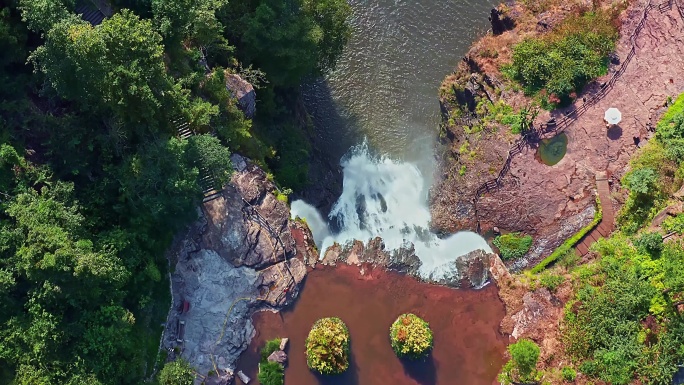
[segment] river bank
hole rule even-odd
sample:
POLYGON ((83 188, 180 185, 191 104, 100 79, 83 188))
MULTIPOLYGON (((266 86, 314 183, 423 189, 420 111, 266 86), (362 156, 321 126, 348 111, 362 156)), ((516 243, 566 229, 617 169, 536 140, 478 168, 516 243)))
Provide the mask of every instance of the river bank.
POLYGON ((635 141, 645 141, 653 134, 650 130, 664 110, 668 97, 675 97, 684 87, 684 65, 680 57, 682 20, 676 8, 652 9, 644 16, 649 0, 630 1, 614 20, 619 24, 620 37, 606 74, 590 83, 570 106, 552 111, 541 111, 533 124, 537 127, 553 118, 558 121, 580 108, 597 93, 604 95, 563 129, 568 141, 566 154, 556 165, 548 166, 538 161, 537 144, 533 143, 526 145, 508 161, 508 151, 519 136, 510 132, 508 126, 492 123, 478 133, 473 128, 483 125, 484 114, 474 108, 481 100, 491 100, 493 104, 503 102, 517 109, 527 106, 533 101, 501 73, 501 67, 511 60, 512 46, 526 38, 545 35, 565 18, 577 12, 577 7, 556 5, 542 11, 528 9, 519 4, 503 9, 503 17, 510 17, 517 26, 496 36, 490 35, 476 42, 454 74, 448 76, 442 86, 441 97, 443 112, 443 140, 448 147, 441 161, 441 178, 434 184, 430 200, 433 228, 438 231, 448 233, 461 229, 479 229, 484 233, 496 227, 505 232, 522 232, 532 235, 534 242, 528 254, 510 266, 517 269, 533 264, 547 256, 566 239, 591 222, 595 212, 595 173, 606 172, 611 183, 612 201, 616 213, 624 199, 624 192, 616 181, 625 173, 630 157, 636 151, 635 141), (602 120, 604 111, 610 107, 618 107, 623 113, 622 121, 612 132, 606 132, 602 120), (486 182, 496 177, 506 163, 508 170, 494 189, 479 196, 478 189, 486 182), (467 119, 455 118, 456 112, 465 110, 475 114, 467 119), (622 64, 634 46, 634 57, 623 69, 622 64), (643 30, 630 39, 643 18, 643 30), (608 90, 601 88, 616 76, 608 90))

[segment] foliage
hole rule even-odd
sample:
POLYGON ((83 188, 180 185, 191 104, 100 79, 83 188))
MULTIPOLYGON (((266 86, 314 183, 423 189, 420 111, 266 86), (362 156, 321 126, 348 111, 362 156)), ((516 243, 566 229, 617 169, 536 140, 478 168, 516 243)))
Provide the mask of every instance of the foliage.
POLYGON ((268 340, 265 345, 261 350, 261 362, 263 363, 267 362, 267 358, 274 352, 279 350, 280 346, 281 338, 274 338, 276 339, 268 340))
POLYGON ((593 221, 588 225, 581 229, 570 238, 565 241, 548 256, 531 269, 531 272, 536 274, 541 272, 548 266, 560 258, 572 252, 572 248, 586 235, 596 227, 602 221, 602 212, 601 205, 598 195, 596 198, 596 212, 593 221))
POLYGON ((190 366, 187 361, 180 359, 166 363, 159 374, 159 385, 188 385, 192 384, 195 377, 193 369, 190 366))
POLYGON ((570 382, 574 381, 576 379, 577 373, 573 368, 569 367, 563 367, 561 371, 561 373, 563 380, 570 382))
POLYGON ((538 380, 540 373, 537 372, 536 367, 540 352, 539 348, 533 341, 526 339, 522 339, 517 342, 509 346, 508 349, 512 359, 505 364, 499 376, 499 380, 504 384, 523 383, 532 382, 538 380))
POLYGON ((349 333, 345 324, 338 318, 333 317, 320 319, 315 322, 306 340, 306 345, 307 363, 310 369, 326 375, 339 374, 348 369, 349 365, 349 333))
POLYGON ((552 97, 548 99, 564 105, 571 101, 571 94, 580 92, 587 82, 606 73, 609 53, 613 50, 618 34, 611 22, 611 15, 607 12, 599 11, 597 12, 586 12, 580 16, 571 16, 548 35, 537 38, 528 38, 513 47, 513 62, 503 70, 508 76, 522 84, 527 94, 534 94, 542 90, 552 97))
MULTIPOLYGON (((622 184, 629 189, 629 195, 618 217, 618 222, 622 230, 628 233, 634 233, 645 223, 652 218, 665 206, 670 195, 681 185, 684 160, 684 116, 684 93, 672 104, 657 124, 655 138, 650 140, 630 162, 631 169, 622 179, 622 184)), ((674 220, 669 220, 666 224, 676 226, 674 220)))
POLYGON ((525 255, 530 248, 533 242, 532 236, 526 235, 520 235, 520 233, 511 233, 497 236, 493 241, 494 245, 498 248, 503 259, 506 260, 519 258, 525 255))
POLYGON ((422 358, 428 355, 433 345, 433 334, 427 322, 413 314, 407 313, 399 316, 391 326, 390 331, 390 339, 392 348, 399 357, 406 357, 412 359, 417 359, 422 358))
POLYGON ((664 246, 659 256, 653 256, 632 245, 624 235, 618 233, 607 239, 600 240, 595 246, 601 257, 587 274, 579 275, 578 290, 573 301, 567 302, 562 328, 563 340, 567 353, 580 364, 579 369, 585 374, 613 384, 627 384, 636 381, 647 384, 669 384, 678 365, 684 357, 682 348, 684 325, 672 304, 673 299, 683 297, 684 288, 681 271, 684 266, 684 251, 680 244, 669 243, 664 246))
POLYGON ((259 365, 259 372, 257 377, 260 385, 282 385, 284 382, 284 369, 282 365, 276 362, 261 362, 259 365))
POLYGON ((640 252, 650 255, 655 258, 659 257, 664 245, 663 246, 663 241, 661 233, 656 232, 648 232, 643 234, 634 240, 634 245, 638 248, 640 252))
POLYGON ((19 0, 19 8, 22 13, 22 18, 29 28, 35 32, 47 32, 56 24, 61 21, 73 17, 68 11, 74 6, 75 0, 19 0))
POLYGON ((563 283, 565 279, 561 275, 552 274, 548 272, 544 272, 539 279, 539 284, 543 287, 547 288, 549 291, 553 292, 563 283))

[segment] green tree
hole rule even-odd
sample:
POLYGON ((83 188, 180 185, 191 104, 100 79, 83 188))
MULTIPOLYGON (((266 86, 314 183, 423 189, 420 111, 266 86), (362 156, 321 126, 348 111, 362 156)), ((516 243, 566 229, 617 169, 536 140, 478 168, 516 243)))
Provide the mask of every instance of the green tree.
POLYGON ((532 341, 527 339, 522 339, 517 342, 509 346, 508 350, 511 356, 511 360, 505 365, 498 379, 506 384, 511 384, 515 382, 520 382, 524 383, 538 381, 538 374, 536 370, 536 365, 538 361, 540 353, 539 347, 532 341))
POLYGON ((35 32, 48 32, 54 25, 63 20, 76 17, 68 11, 75 5, 75 0, 19 0, 19 9, 21 9, 23 21, 27 23, 28 27, 35 32))
POLYGON ((178 360, 166 363, 159 374, 159 381, 160 385, 191 385, 195 377, 193 369, 190 366, 188 362, 182 359, 178 359, 178 360))
POLYGON ((150 22, 141 19, 130 11, 124 10, 95 27, 83 21, 69 19, 58 23, 48 32, 46 42, 31 55, 31 60, 46 76, 51 86, 64 98, 78 102, 83 109, 95 108, 104 113, 110 113, 123 123, 123 127, 134 128, 167 126, 180 97, 180 90, 166 73, 163 57, 162 37, 154 31, 150 22))

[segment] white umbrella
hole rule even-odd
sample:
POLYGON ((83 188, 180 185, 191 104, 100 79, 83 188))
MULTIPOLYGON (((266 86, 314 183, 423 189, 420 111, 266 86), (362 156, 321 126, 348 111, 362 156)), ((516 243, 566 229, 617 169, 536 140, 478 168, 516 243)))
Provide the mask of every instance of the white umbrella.
POLYGON ((605 113, 604 118, 609 124, 613 125, 617 124, 621 121, 622 117, 622 115, 620 111, 616 108, 609 108, 605 113))

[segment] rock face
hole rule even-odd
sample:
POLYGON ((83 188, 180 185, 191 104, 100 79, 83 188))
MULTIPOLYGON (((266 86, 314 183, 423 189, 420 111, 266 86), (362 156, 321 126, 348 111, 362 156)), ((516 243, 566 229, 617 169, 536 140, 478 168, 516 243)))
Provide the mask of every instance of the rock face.
POLYGON ((226 74, 226 87, 228 91, 230 91, 232 96, 237 99, 240 108, 247 118, 251 119, 254 117, 256 110, 256 98, 255 91, 252 85, 236 74, 226 74))
POLYGON ((267 359, 270 362, 276 362, 285 365, 287 361, 287 355, 284 351, 280 350, 271 353, 267 359))
POLYGON ((451 265, 444 267, 444 277, 423 277, 418 273, 422 263, 415 253, 413 246, 391 251, 386 251, 382 239, 377 237, 364 246, 362 242, 357 240, 350 244, 343 246, 335 244, 327 249, 321 262, 322 264, 333 266, 340 263, 355 265, 371 264, 414 277, 414 278, 436 284, 457 288, 481 288, 489 282, 490 278, 489 268, 491 259, 499 259, 495 255, 486 253, 482 250, 476 250, 458 258, 451 265))
POLYGON ((278 309, 290 303, 298 295, 301 284, 307 273, 306 261, 316 261, 317 250, 313 247, 312 236, 306 225, 290 220, 289 207, 274 196, 275 186, 262 170, 238 155, 233 155, 232 160, 236 170, 229 184, 219 197, 204 204, 200 213, 200 219, 189 228, 185 234, 177 239, 168 255, 172 268, 171 281, 173 300, 164 335, 163 345, 173 358, 178 355, 185 359, 201 374, 216 371, 232 374, 237 360, 249 343, 255 332, 250 319, 252 312, 264 309, 278 309))

